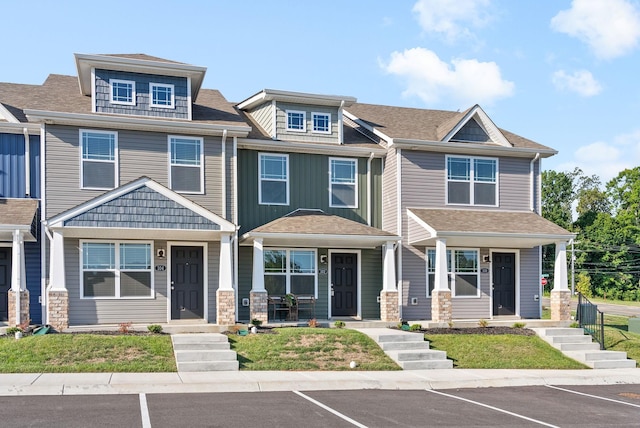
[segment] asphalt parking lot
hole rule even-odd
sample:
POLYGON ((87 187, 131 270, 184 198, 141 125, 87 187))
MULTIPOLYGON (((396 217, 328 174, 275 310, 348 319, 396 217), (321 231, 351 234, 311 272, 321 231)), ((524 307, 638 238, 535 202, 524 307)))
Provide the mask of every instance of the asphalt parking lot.
POLYGON ((596 386, 539 386, 442 390, 364 390, 285 392, 160 394, 0 397, 0 418, 2 427, 140 427, 144 428, 183 427, 404 427, 532 427, 536 426, 563 427, 629 427, 640 426, 640 384, 596 386))

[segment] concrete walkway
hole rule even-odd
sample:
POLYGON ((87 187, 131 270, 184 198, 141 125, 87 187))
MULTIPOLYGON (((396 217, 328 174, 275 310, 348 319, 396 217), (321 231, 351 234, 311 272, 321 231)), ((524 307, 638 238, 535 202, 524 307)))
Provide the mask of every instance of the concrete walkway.
POLYGON ((470 388, 489 387, 545 385, 581 385, 640 384, 640 368, 627 369, 579 370, 520 370, 458 369, 366 372, 361 371, 321 372, 244 371, 156 373, 132 373, 0 374, 0 396, 33 395, 73 395, 162 393, 228 392, 289 391, 375 389, 405 390, 470 388))

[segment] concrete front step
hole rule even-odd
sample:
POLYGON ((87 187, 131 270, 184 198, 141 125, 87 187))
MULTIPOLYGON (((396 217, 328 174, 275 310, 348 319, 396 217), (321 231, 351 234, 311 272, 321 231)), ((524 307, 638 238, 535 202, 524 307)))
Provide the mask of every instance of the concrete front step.
POLYGON ((622 360, 611 360, 591 361, 587 361, 583 363, 594 369, 607 369, 630 368, 636 368, 636 361, 629 359, 624 359, 622 360))
POLYGON ((418 341, 405 341, 403 342, 382 342, 378 343, 381 348, 385 351, 412 350, 418 350, 429 349, 429 341, 416 342, 418 341))
POLYGON ((181 334, 173 335, 172 339, 178 371, 190 372, 207 371, 218 371, 239 370, 239 365, 236 352, 231 350, 227 336, 217 333, 207 333, 203 334, 181 334))
POLYGON ((564 336, 547 336, 542 338, 553 345, 564 343, 592 343, 592 337, 584 334, 580 336, 576 335, 564 336))
POLYGON ((444 351, 436 350, 409 350, 407 351, 387 351, 386 354, 396 361, 399 362, 415 361, 420 360, 446 360, 446 354, 444 351))
POLYGON ((220 361, 198 362, 183 362, 177 363, 177 367, 179 372, 193 372, 216 371, 235 371, 239 370, 239 363, 236 359, 235 361, 220 361))
POLYGON ((534 328, 533 330, 539 335, 543 335, 547 337, 554 336, 583 336, 585 332, 581 329, 575 328, 534 328))
POLYGON ((216 333, 197 333, 195 334, 176 334, 172 335, 172 340, 174 343, 185 344, 216 343, 228 343, 228 338, 224 334, 216 333))
POLYGON ((397 363, 405 370, 420 370, 443 369, 453 369, 453 361, 446 359, 442 360, 435 360, 413 361, 404 361, 397 363))
POLYGON ((237 355, 235 351, 227 350, 214 350, 210 351, 196 350, 183 350, 175 353, 176 360, 179 364, 180 362, 209 361, 233 361, 237 360, 237 355))
POLYGON ((203 350, 217 350, 221 351, 230 349, 230 344, 227 342, 196 343, 178 343, 174 342, 174 351, 178 351, 203 350))
POLYGON ((563 352, 570 351, 583 351, 600 350, 600 344, 593 342, 588 343, 560 343, 555 345, 556 348, 563 352))

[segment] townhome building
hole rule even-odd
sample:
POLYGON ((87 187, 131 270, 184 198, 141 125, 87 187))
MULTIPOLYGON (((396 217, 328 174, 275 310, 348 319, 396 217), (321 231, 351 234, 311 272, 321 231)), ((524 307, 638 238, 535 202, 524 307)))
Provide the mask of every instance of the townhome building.
POLYGON ((0 275, 0 317, 16 325, 25 315, 60 329, 72 325, 193 322, 226 325, 255 319, 271 323, 284 317, 275 310, 292 298, 305 298, 307 314, 295 313, 301 318, 331 319, 414 320, 488 319, 503 316, 537 319, 541 315, 541 245, 557 244, 553 317, 567 319, 566 243, 573 235, 540 217, 540 177, 543 159, 557 153, 552 149, 497 127, 479 105, 457 112, 362 104, 352 97, 264 89, 238 103, 228 102, 219 91, 202 88, 206 68, 144 55, 75 55, 78 76, 50 75, 42 85, 0 84, 0 275))

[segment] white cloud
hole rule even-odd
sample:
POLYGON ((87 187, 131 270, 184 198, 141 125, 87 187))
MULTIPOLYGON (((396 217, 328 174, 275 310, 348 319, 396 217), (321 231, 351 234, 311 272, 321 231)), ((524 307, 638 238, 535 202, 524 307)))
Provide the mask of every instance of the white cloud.
POLYGON ((626 0, 573 0, 571 8, 560 12, 551 20, 551 28, 559 32, 565 33, 588 44, 598 58, 609 59, 621 56, 633 50, 636 46, 640 37, 640 12, 632 3, 626 0))
POLYGON ((485 26, 490 20, 490 14, 485 10, 490 4, 490 0, 418 0, 413 7, 413 12, 418 15, 418 21, 424 32, 440 34, 447 40, 452 42, 458 39, 472 37, 473 34, 469 27, 478 28, 485 26))
POLYGON ((560 70, 553 73, 552 81, 556 88, 560 90, 568 90, 576 93, 582 96, 587 97, 593 96, 598 94, 601 92, 602 88, 598 81, 593 76, 588 70, 580 70, 568 75, 564 70, 560 70))
POLYGON ((514 91, 514 83, 503 79, 498 65, 493 62, 481 62, 475 59, 453 59, 450 64, 443 61, 432 51, 418 47, 399 52, 393 52, 387 64, 381 62, 381 66, 387 73, 395 75, 403 79, 407 84, 402 96, 417 96, 428 104, 433 104, 445 98, 464 103, 464 107, 474 104, 490 104, 497 99, 511 96, 514 91))

